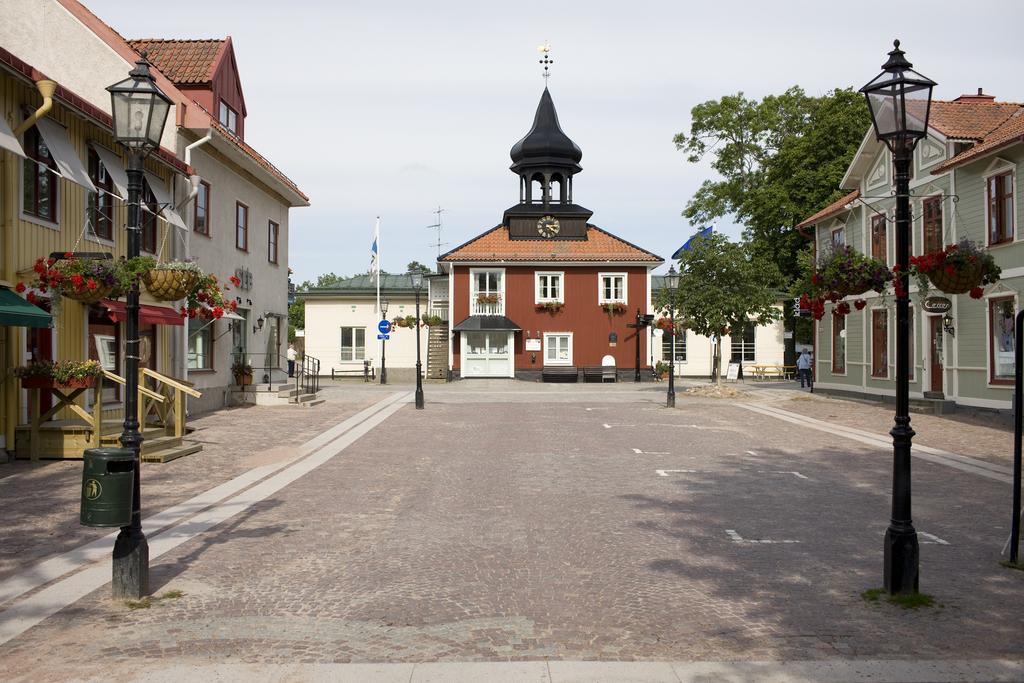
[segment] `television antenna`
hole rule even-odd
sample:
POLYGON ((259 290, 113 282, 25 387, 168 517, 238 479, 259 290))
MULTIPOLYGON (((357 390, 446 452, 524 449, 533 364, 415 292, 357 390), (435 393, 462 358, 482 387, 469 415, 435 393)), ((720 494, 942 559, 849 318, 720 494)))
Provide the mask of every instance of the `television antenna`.
POLYGON ((437 215, 436 223, 426 226, 429 229, 437 229, 437 241, 428 245, 429 246, 435 246, 437 249, 437 255, 441 256, 441 246, 447 246, 449 243, 442 241, 442 232, 443 228, 442 219, 442 214, 445 210, 439 206, 433 213, 437 215))

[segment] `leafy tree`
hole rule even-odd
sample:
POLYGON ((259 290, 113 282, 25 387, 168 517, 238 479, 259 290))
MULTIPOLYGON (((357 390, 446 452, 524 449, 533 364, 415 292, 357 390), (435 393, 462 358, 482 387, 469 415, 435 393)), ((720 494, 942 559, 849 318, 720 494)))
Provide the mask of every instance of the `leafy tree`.
POLYGON ((418 272, 427 275, 431 274, 434 272, 432 268, 414 260, 408 264, 406 268, 406 272, 409 273, 418 272))
POLYGON ((683 215, 694 225, 731 215, 742 225, 754 251, 773 260, 788 282, 798 275, 796 253, 805 245, 804 238, 794 230, 796 223, 842 196, 839 184, 870 123, 863 96, 850 89, 836 89, 821 97, 809 97, 796 85, 780 95, 769 95, 759 101, 744 97, 742 92, 694 106, 690 131, 676 135, 673 141, 692 164, 711 154, 713 167, 721 179, 705 181, 686 205, 683 215))
MULTIPOLYGON (((776 265, 762 255, 755 253, 750 242, 732 243, 724 235, 712 233, 708 236, 694 240, 691 249, 683 253, 680 259, 680 279, 674 303, 675 310, 680 312, 684 327, 696 333, 716 340, 714 366, 715 374, 721 384, 721 340, 723 336, 748 324, 766 325, 780 318, 782 312, 777 308, 778 296, 775 287, 781 282, 781 276, 776 265)), ((670 302, 668 290, 661 289, 657 301, 658 307, 666 307, 670 302)))
MULTIPOLYGON (((288 337, 290 343, 296 339, 296 329, 305 329, 305 301, 297 300, 288 307, 289 322, 288 337)), ((318 275, 316 282, 305 280, 296 287, 296 292, 306 292, 314 288, 322 288, 334 286, 346 278, 332 272, 318 275)))

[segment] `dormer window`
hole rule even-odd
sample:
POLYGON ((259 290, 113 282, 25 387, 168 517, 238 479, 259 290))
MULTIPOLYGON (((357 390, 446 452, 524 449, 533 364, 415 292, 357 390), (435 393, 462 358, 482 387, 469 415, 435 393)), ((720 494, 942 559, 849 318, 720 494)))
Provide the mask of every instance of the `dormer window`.
POLYGON ((238 135, 237 126, 237 112, 225 102, 221 99, 220 103, 219 114, 219 123, 231 133, 235 135, 238 135))

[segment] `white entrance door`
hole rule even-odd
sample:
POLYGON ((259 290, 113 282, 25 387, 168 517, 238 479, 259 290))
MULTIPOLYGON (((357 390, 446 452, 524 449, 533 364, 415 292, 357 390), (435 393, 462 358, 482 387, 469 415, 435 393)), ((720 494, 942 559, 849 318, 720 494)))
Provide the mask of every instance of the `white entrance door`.
POLYGON ((544 333, 544 340, 545 350, 544 365, 561 365, 572 366, 572 333, 544 333))
POLYGON ((478 332, 461 332, 463 364, 462 373, 464 377, 512 377, 512 333, 505 331, 482 331, 478 332))

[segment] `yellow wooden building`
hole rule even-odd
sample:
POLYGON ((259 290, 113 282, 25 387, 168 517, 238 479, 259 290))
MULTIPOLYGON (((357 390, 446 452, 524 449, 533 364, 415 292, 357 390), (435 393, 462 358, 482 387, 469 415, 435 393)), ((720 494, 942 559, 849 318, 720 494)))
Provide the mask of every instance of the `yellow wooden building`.
MULTIPOLYGON (((67 252, 109 253, 116 258, 126 255, 126 179, 123 156, 111 133, 111 117, 79 94, 51 80, 13 54, 0 47, 0 451, 20 457, 80 457, 83 447, 116 443, 122 415, 124 355, 123 302, 104 300, 90 306, 64 297, 58 306, 46 306, 48 294, 33 292, 42 305, 29 304, 18 286, 33 281, 36 258, 67 252), (73 407, 61 406, 61 397, 48 391, 23 389, 11 370, 31 360, 80 360, 97 359, 107 371, 99 387, 76 394, 73 407)), ((181 319, 173 307, 148 299, 144 292, 140 325, 145 387, 139 401, 148 417, 143 459, 166 459, 199 449, 182 446, 184 427, 184 395, 199 396, 189 384, 171 376, 180 363, 181 319)), ((147 159, 142 253, 165 257, 170 254, 180 219, 174 211, 174 175, 188 177, 190 169, 169 150, 160 149, 147 159)))

